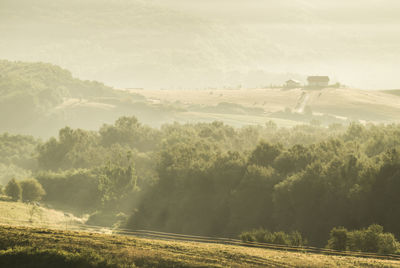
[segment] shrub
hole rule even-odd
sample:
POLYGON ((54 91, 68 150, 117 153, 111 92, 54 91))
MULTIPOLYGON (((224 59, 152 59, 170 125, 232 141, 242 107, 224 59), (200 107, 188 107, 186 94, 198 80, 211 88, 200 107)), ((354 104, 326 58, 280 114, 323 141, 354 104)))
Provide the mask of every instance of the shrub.
POLYGON ((348 235, 348 249, 352 251, 360 251, 364 248, 365 232, 362 230, 354 230, 356 231, 349 232, 348 235))
POLYGON ((336 250, 342 250, 342 251, 346 250, 347 246, 348 230, 343 227, 334 227, 330 232, 330 238, 328 241, 328 248, 330 248, 336 250))
POLYGON ((305 245, 307 244, 307 240, 305 240, 299 231, 294 231, 290 234, 289 238, 290 240, 290 244, 293 246, 300 246, 305 245))
POLYGON ((395 238, 393 234, 383 232, 383 227, 376 224, 372 224, 367 229, 348 231, 343 227, 336 227, 331 230, 330 234, 330 238, 328 241, 328 248, 339 250, 346 250, 368 252, 387 254, 395 253, 398 249, 398 243, 395 238))
POLYGON ((287 234, 281 231, 279 232, 277 232, 273 233, 273 238, 271 242, 274 244, 285 245, 291 245, 289 237, 287 234))
POLYGON ((389 233, 383 233, 379 235, 379 239, 378 246, 379 250, 378 252, 382 254, 391 254, 396 252, 398 248, 398 243, 395 238, 393 234, 389 233))
POLYGON ((247 231, 248 232, 242 232, 239 236, 240 240, 242 240, 244 242, 252 242, 256 241, 256 239, 252 233, 247 231))
POLYGON ((21 199, 22 195, 22 189, 20 184, 13 178, 7 184, 5 188, 5 194, 12 198, 13 201, 17 201, 21 199))
POLYGON ((22 198, 24 202, 35 201, 40 201, 45 194, 45 192, 42 186, 37 180, 33 179, 28 179, 26 180, 20 182, 20 183, 22 190, 22 198))
POLYGON ((378 252, 379 250, 379 244, 380 236, 383 232, 383 227, 379 225, 375 224, 373 224, 368 227, 365 231, 364 246, 362 250, 368 252, 378 252))
POLYGON ((254 229, 250 231, 246 231, 241 233, 238 237, 244 242, 254 242, 267 243, 283 245, 298 246, 302 246, 306 244, 306 240, 302 237, 301 232, 295 231, 289 234, 281 231, 272 233, 268 230, 261 228, 258 229, 254 229))
POLYGON ((261 229, 261 228, 259 229, 254 231, 254 233, 255 241, 259 242, 266 243, 272 240, 272 236, 273 234, 267 230, 261 229))

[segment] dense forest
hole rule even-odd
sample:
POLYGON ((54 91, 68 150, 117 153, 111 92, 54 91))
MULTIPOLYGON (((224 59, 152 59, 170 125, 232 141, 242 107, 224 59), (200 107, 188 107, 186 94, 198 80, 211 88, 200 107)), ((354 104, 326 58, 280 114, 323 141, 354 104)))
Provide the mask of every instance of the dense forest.
POLYGON ((141 124, 135 117, 121 117, 112 124, 105 124, 97 132, 63 127, 57 136, 42 142, 31 137, 6 134, 0 135, 1 163, 25 172, 14 172, 17 180, 33 177, 41 184, 46 194, 43 198, 44 203, 80 214, 87 213, 91 215, 87 223, 192 234, 237 237, 241 232, 255 228, 264 228, 272 231, 299 232, 313 245, 325 246, 333 227, 342 226, 350 230, 366 228, 372 224, 381 224, 385 230, 399 236, 400 230, 398 223, 400 175, 400 125, 364 125, 353 123, 348 126, 332 125, 328 128, 314 125, 302 125, 291 128, 278 128, 272 121, 262 126, 253 126, 234 128, 219 122, 191 124, 167 124, 158 129, 141 124))

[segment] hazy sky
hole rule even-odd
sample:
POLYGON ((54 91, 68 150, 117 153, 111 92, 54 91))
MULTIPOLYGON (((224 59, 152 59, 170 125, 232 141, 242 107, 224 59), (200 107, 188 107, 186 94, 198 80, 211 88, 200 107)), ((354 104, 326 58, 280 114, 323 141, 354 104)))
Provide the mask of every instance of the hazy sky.
POLYGON ((360 87, 369 88, 393 87, 400 88, 400 83, 395 82, 391 77, 398 77, 400 70, 397 65, 400 60, 400 1, 394 0, 342 0, 332 1, 310 0, 283 0, 279 1, 257 0, 242 1, 238 0, 201 1, 183 0, 155 0, 163 5, 186 11, 201 17, 222 22, 246 26, 264 36, 286 54, 284 61, 276 62, 276 67, 281 71, 306 73, 311 72, 318 74, 326 72, 344 82, 360 87), (315 68, 307 64, 311 59, 315 68), (304 59, 304 65, 296 59, 304 59))
POLYGON ((354 23, 368 23, 372 24, 381 23, 400 23, 399 11, 400 7, 400 1, 394 0, 340 0, 332 1, 310 0, 249 0, 245 1, 241 0, 204 0, 200 1, 192 0, 153 0, 158 4, 175 8, 190 11, 198 15, 211 16, 215 16, 214 19, 230 19, 238 21, 240 23, 249 23, 254 22, 261 23, 280 22, 284 23, 313 22, 354 23))
POLYGON ((117 0, 113 1, 99 0, 35 0, 0 0, 0 58, 13 60, 44 61, 55 63, 69 69, 76 75, 85 79, 96 79, 117 87, 192 87, 199 88, 241 84, 252 86, 268 85, 292 77, 303 79, 308 75, 328 75, 338 81, 355 87, 372 89, 389 88, 400 88, 398 63, 400 56, 400 0, 343 0, 333 1, 311 0, 241 0, 117 0))

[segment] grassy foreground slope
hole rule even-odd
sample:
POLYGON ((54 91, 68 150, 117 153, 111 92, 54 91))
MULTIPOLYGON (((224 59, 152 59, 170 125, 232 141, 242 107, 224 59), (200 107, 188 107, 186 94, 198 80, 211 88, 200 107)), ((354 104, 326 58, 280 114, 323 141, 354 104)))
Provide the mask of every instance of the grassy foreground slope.
POLYGON ((45 265, 57 265, 57 267, 67 267, 72 264, 76 267, 233 267, 360 267, 364 266, 373 267, 400 267, 400 262, 393 261, 347 257, 329 256, 314 254, 297 253, 214 244, 153 240, 124 236, 108 235, 33 228, 0 226, 0 267, 47 267, 45 265), (43 266, 34 266, 39 264, 43 266))
POLYGON ((63 227, 67 224, 67 225, 76 224, 83 224, 83 219, 75 217, 71 214, 65 213, 61 211, 46 208, 30 204, 19 202, 12 202, 0 201, 0 224, 10 224, 14 225, 19 224, 33 226, 40 226, 42 227, 46 225, 57 226, 59 225, 63 227))

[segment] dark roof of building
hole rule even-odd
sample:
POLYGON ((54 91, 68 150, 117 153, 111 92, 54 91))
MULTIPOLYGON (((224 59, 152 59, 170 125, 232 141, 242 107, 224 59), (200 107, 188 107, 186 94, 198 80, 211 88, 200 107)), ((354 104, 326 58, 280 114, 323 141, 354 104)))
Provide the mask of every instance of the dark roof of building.
POLYGON ((306 79, 310 82, 329 82, 329 80, 330 80, 328 76, 310 76, 306 79))

